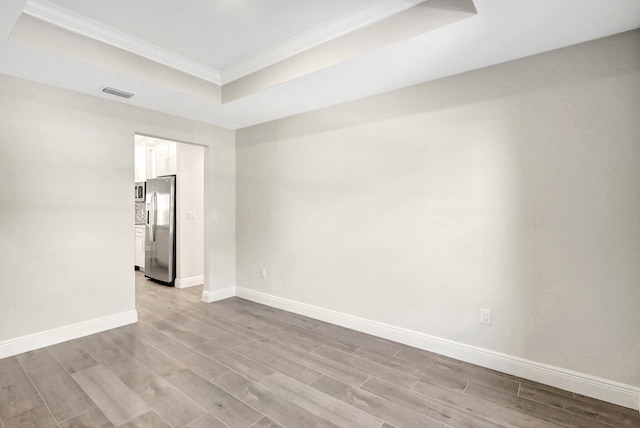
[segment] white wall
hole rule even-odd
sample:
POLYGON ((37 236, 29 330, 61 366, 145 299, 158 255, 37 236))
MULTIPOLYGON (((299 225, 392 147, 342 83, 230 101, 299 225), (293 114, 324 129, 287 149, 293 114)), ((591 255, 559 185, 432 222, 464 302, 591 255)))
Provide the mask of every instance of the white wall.
POLYGON ((190 144, 177 143, 177 184, 176 217, 177 237, 176 248, 177 254, 176 287, 181 288, 202 284, 204 280, 204 147, 190 144), (189 218, 189 212, 194 214, 195 218, 189 218))
POLYGON ((640 386, 640 122, 640 32, 636 31, 242 130, 237 133, 237 286, 279 297, 630 385, 640 386), (493 309, 493 325, 479 325, 479 308, 493 309), (260 279, 259 266, 267 267, 267 278, 260 279))
POLYGON ((64 328, 100 318, 134 311, 134 236, 132 232, 134 217, 132 190, 134 163, 134 132, 207 146, 209 154, 205 162, 205 204, 219 213, 218 220, 207 222, 205 241, 208 272, 205 290, 214 290, 235 284, 235 150, 234 132, 227 130, 110 101, 0 75, 0 222, 0 353, 22 348, 13 347, 19 338, 52 329, 64 328))

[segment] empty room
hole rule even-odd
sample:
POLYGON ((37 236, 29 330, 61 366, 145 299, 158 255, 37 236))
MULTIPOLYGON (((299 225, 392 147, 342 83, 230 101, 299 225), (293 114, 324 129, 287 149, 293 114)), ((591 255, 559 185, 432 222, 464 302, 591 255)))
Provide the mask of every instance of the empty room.
POLYGON ((438 428, 640 427, 640 0, 3 0, 0 9, 0 428, 144 427, 195 428, 417 427, 438 428))

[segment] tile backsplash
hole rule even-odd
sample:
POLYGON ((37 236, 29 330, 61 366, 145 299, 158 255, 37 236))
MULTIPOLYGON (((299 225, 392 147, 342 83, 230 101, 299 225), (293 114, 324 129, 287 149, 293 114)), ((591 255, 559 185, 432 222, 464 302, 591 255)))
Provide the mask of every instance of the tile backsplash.
POLYGON ((145 202, 136 202, 135 205, 135 224, 138 225, 144 225, 146 221, 146 217, 145 202))

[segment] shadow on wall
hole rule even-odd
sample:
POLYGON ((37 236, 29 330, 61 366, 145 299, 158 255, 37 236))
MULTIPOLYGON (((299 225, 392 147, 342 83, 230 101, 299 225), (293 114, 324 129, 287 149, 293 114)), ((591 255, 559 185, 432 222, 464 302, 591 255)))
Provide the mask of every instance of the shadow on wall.
POLYGON ((640 302, 637 280, 640 276, 640 240, 640 195, 638 188, 640 181, 640 147, 637 143, 640 127, 632 112, 640 111, 640 99, 632 89, 635 80, 622 77, 630 70, 626 66, 635 61, 637 76, 640 54, 615 70, 621 72, 615 80, 605 74, 583 86, 578 78, 575 85, 566 85, 559 91, 538 91, 526 94, 507 109, 511 138, 515 142, 518 188, 518 225, 515 231, 521 252, 520 269, 530 297, 524 314, 527 322, 524 354, 535 361, 544 361, 562 367, 578 367, 586 372, 595 371, 604 376, 636 385, 640 384, 639 345, 629 343, 640 322, 637 306, 640 302))
POLYGON ((237 198, 238 286, 335 311, 633 385, 640 385, 640 344, 637 340, 640 267, 639 121, 633 116, 640 108, 638 85, 640 30, 533 57, 238 131, 237 168, 237 198), (488 328, 478 323, 478 308, 493 308, 495 322, 488 328), (268 278, 258 278, 258 266, 268 266, 268 278))

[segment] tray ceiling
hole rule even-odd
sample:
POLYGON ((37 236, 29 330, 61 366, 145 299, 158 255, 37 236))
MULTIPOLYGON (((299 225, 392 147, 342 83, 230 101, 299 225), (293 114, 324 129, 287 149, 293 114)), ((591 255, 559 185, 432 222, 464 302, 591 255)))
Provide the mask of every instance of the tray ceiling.
POLYGON ((0 11, 0 72, 97 96, 110 97, 100 91, 105 85, 136 94, 132 99, 118 101, 235 129, 324 107, 621 32, 640 27, 640 2, 628 0, 542 0, 530 1, 494 0, 269 0, 160 0, 3 0, 0 11))

